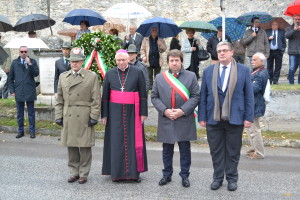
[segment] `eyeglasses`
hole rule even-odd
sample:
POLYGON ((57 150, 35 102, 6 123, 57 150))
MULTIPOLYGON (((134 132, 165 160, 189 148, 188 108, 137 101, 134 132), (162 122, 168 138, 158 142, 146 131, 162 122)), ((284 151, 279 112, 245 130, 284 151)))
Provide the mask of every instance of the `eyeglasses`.
POLYGON ((300 18, 294 18, 294 20, 300 20, 300 18))
POLYGON ((117 62, 124 62, 128 59, 116 59, 117 62))
POLYGON ((218 50, 217 53, 219 54, 223 52, 224 53, 226 53, 232 50, 226 49, 221 49, 223 50, 218 50))
POLYGON ((20 51, 20 53, 27 53, 27 51, 20 51))

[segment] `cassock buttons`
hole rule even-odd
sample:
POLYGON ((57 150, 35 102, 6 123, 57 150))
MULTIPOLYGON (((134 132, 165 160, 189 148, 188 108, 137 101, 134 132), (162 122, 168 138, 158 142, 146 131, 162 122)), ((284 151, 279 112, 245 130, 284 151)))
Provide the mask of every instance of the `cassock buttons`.
POLYGON ((76 95, 79 96, 79 94, 76 95))
POLYGON ((79 115, 76 116, 79 117, 79 115))
POLYGON ((71 114, 68 116, 71 117, 71 114))

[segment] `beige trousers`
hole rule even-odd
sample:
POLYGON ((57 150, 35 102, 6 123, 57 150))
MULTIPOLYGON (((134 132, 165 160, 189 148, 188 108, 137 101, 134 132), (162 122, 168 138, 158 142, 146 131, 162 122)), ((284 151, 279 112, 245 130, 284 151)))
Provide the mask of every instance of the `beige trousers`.
POLYGON ((92 159, 92 154, 91 147, 68 147, 68 158, 69 156, 68 165, 71 176, 87 177, 89 173, 91 167, 92 159))
POLYGON ((264 156, 264 150, 263 139, 261 133, 260 121, 260 117, 256 117, 255 119, 254 117, 254 123, 252 123, 251 127, 245 129, 247 133, 250 143, 250 150, 254 150, 255 151, 254 153, 258 155, 264 156))

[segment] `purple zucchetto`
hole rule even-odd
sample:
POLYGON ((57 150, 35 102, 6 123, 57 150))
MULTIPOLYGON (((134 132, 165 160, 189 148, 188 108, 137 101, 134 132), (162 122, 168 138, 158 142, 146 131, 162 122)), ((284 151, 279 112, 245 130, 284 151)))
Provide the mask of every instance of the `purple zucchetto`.
POLYGON ((124 49, 120 49, 115 53, 118 54, 123 53, 124 54, 128 54, 128 52, 124 49))

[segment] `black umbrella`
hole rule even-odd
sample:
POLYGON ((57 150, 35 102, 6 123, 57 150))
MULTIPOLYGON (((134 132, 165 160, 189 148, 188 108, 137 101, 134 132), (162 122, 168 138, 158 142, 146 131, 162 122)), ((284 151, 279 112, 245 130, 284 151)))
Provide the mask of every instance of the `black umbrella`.
POLYGON ((13 27, 7 17, 4 16, 0 14, 0 32, 5 32, 13 30, 13 27))
POLYGON ((25 16, 20 19, 16 24, 14 27, 14 30, 19 32, 23 32, 39 30, 50 27, 56 23, 54 20, 45 15, 41 14, 30 14, 32 15, 25 16))
POLYGON ((3 64, 9 56, 4 49, 0 46, 0 65, 4 65, 3 64))

